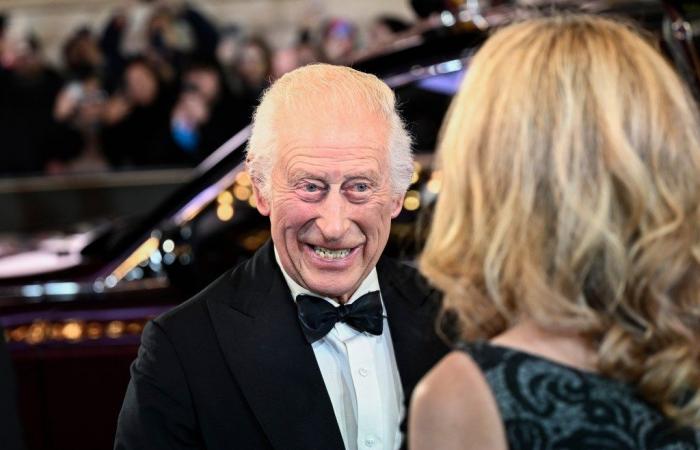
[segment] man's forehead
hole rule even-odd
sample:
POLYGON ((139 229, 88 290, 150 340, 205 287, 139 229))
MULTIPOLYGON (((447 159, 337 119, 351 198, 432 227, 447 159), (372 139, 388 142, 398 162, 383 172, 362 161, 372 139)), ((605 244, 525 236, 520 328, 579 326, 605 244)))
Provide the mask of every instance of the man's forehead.
POLYGON ((338 148, 365 148, 379 150, 387 150, 389 127, 387 120, 378 114, 360 110, 356 111, 318 110, 313 113, 302 110, 295 114, 291 111, 281 114, 278 118, 276 130, 280 151, 299 147, 338 148))
POLYGON ((287 170, 306 170, 305 168, 310 166, 341 167, 345 168, 358 167, 374 167, 379 168, 385 160, 382 149, 366 147, 314 147, 301 146, 297 147, 289 147, 283 150, 285 157, 283 159, 287 170))
POLYGON ((291 181, 295 181, 305 179, 318 179, 325 180, 329 182, 339 182, 345 180, 360 178, 368 179, 374 182, 379 182, 382 178, 382 173, 379 166, 376 162, 369 161, 365 161, 365 165, 360 162, 349 165, 338 164, 332 165, 322 165, 306 164, 302 161, 297 164, 291 164, 286 167, 286 177, 291 181))

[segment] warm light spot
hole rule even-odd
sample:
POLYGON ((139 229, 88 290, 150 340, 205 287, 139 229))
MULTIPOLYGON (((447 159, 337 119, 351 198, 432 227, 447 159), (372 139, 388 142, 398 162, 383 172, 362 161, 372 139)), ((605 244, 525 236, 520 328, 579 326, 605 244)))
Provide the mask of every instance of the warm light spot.
POLYGON ((439 171, 434 171, 431 176, 431 178, 428 182, 426 186, 427 190, 433 194, 437 194, 441 190, 442 180, 442 173, 439 171))
POLYGON ((259 249, 259 240, 254 236, 247 236, 249 237, 244 238, 242 242, 243 247, 248 251, 250 252, 254 252, 258 247, 259 249))
POLYGON ((230 205, 233 201, 233 195, 227 190, 225 190, 218 194, 217 198, 217 202, 221 205, 230 205))
POLYGON ((440 180, 432 179, 427 184, 426 188, 432 193, 436 194, 440 192, 442 182, 440 180))
POLYGON ((249 176, 247 172, 245 171, 241 171, 236 175, 235 180, 236 183, 242 186, 247 187, 251 186, 251 181, 249 176))
POLYGON ((240 185, 238 185, 234 187, 233 194, 235 198, 241 201, 246 201, 250 198, 251 194, 251 192, 250 188, 240 185))
POLYGON ((252 194, 248 200, 248 204, 253 208, 256 208, 257 206, 257 204, 256 197, 253 195, 252 194))
POLYGON ((415 184, 420 178, 420 172, 422 171, 422 167, 421 164, 416 161, 414 161, 413 166, 414 166, 414 170, 411 179, 411 184, 415 184))
POLYGON ((28 328, 27 326, 20 326, 10 331, 9 335, 11 340, 16 342, 20 342, 25 340, 27 334, 28 328))
POLYGON ((217 208, 217 217, 222 221, 226 221, 231 220, 234 214, 234 210, 232 206, 228 204, 220 204, 217 208))
POLYGON ((103 327, 100 323, 96 322, 89 322, 86 326, 85 330, 86 336, 90 339, 97 339, 102 337, 103 331, 103 327))
POLYGON ((118 338, 124 333, 125 329, 125 325, 123 321, 111 321, 106 325, 105 333, 108 337, 113 338, 118 338))
POLYGON ((63 324, 61 323, 53 323, 51 327, 50 334, 51 339, 54 340, 63 340, 64 336, 63 335, 63 324))
POLYGON ((270 238, 270 234, 269 230, 261 230, 245 237, 241 242, 243 247, 248 251, 253 252, 259 248, 270 238))
POLYGON ((417 210, 420 206, 420 194, 416 191, 412 190, 407 192, 404 202, 404 208, 409 211, 413 211, 417 210))
POLYGON ((83 325, 77 321, 69 321, 64 324, 62 333, 65 339, 73 341, 81 339, 84 329, 83 325))
POLYGON ((30 344, 37 344, 43 342, 49 333, 50 331, 48 324, 40 321, 34 323, 30 326, 26 336, 26 341, 30 344))
POLYGON ((406 198, 404 201, 404 208, 409 211, 413 211, 417 210, 420 206, 420 200, 416 198, 406 198))
POLYGON ((142 334, 141 333, 143 329, 143 325, 141 323, 137 322, 131 322, 126 326, 126 330, 127 334, 136 335, 142 334))

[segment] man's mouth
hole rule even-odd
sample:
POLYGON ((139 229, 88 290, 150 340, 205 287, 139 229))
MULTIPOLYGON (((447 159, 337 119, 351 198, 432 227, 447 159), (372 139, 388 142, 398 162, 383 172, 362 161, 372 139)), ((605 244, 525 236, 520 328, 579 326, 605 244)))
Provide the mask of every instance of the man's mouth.
POLYGON ((352 248, 338 249, 331 249, 323 247, 317 246, 313 246, 313 250, 315 254, 321 258, 328 260, 337 260, 342 259, 346 257, 350 254, 353 249, 352 248))

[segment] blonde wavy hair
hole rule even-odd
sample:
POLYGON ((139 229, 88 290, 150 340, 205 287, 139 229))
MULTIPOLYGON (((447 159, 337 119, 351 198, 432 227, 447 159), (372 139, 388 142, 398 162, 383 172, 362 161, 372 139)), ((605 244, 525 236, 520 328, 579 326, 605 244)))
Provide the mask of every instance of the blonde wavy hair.
POLYGON ((645 398, 679 423, 700 426, 700 127, 696 107, 687 89, 665 59, 629 26, 600 17, 571 15, 528 20, 499 30, 479 49, 443 126, 438 154, 444 182, 420 267, 433 284, 445 292, 445 307, 457 314, 464 339, 491 338, 526 317, 548 330, 574 332, 588 339, 598 355, 598 368, 603 374, 635 384, 645 398))

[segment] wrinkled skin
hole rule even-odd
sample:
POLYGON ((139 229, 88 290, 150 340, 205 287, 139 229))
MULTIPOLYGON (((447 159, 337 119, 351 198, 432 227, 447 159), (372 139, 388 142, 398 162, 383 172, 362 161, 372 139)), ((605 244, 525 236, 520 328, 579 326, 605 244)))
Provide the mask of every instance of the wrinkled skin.
POLYGON ((404 195, 393 193, 390 179, 389 156, 387 147, 388 127, 385 121, 371 113, 354 111, 350 113, 300 114, 287 114, 277 128, 281 130, 277 155, 270 179, 271 191, 269 198, 265 198, 255 189, 258 211, 270 217, 272 238, 284 269, 298 284, 315 293, 335 299, 342 303, 347 301, 374 267, 387 243, 391 221, 401 210, 404 195), (333 250, 349 250, 333 257, 313 250, 317 247, 333 250))

